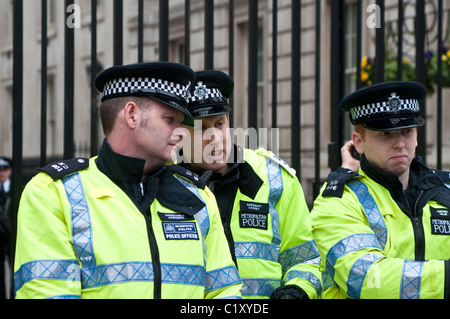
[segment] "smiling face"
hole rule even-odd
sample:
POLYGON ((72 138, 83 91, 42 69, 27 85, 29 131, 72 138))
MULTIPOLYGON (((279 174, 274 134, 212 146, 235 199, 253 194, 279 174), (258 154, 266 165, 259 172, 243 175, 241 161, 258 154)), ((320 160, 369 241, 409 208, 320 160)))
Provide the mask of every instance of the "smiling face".
POLYGON ((357 125, 353 134, 352 139, 358 153, 364 154, 369 162, 374 166, 386 173, 397 175, 402 182, 408 179, 410 165, 415 155, 415 150, 417 146, 417 128, 411 128, 389 131, 376 131, 365 129, 361 125, 357 125))

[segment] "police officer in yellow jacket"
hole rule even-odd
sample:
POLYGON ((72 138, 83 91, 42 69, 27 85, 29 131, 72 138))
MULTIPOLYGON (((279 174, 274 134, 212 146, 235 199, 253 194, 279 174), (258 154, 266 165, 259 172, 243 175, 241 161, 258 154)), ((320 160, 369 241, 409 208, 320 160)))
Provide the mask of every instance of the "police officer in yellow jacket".
MULTIPOLYGON (((243 281, 242 298, 318 298, 321 293, 321 276, 318 268, 319 256, 311 231, 310 216, 300 184, 294 170, 272 153, 264 149, 252 150, 232 145, 229 128, 229 114, 231 110, 227 101, 233 90, 234 82, 228 75, 220 71, 206 71, 196 72, 196 84, 192 86, 188 102, 188 109, 196 121, 194 128, 190 127, 191 143, 183 145, 183 160, 185 166, 202 176, 206 176, 212 171, 208 184, 215 195, 231 252, 243 281), (202 141, 195 140, 199 135, 202 141)), ((184 138, 183 143, 189 140, 184 138)))
POLYGON ((414 157, 417 144, 417 129, 425 122, 420 114, 420 101, 425 98, 426 90, 423 85, 415 82, 385 82, 361 89, 343 98, 340 104, 341 109, 350 112, 350 118, 355 127, 352 140, 357 152, 362 155, 358 173, 342 167, 331 174, 320 196, 316 199, 312 213, 313 232, 321 255, 321 268, 324 272, 324 298, 378 298, 391 299, 448 298, 450 291, 450 182, 449 173, 430 169, 414 157))
POLYGON ((176 132, 186 112, 186 96, 190 83, 194 82, 194 72, 186 66, 166 61, 112 67, 102 72, 96 79, 96 86, 102 93, 101 117, 106 138, 97 156, 89 160, 81 158, 56 162, 46 167, 27 184, 20 201, 15 266, 15 282, 16 298, 219 298, 240 297, 241 281, 230 255, 214 196, 192 173, 178 166, 164 166, 180 137, 176 132))

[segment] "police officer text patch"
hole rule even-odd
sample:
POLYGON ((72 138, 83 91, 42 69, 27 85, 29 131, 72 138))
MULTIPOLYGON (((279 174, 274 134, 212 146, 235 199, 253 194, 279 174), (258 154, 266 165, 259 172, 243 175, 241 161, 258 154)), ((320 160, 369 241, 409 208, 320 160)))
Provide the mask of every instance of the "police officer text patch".
POLYGON ((269 207, 268 203, 260 203, 240 201, 239 223, 241 228, 253 228, 267 230, 268 228, 268 217, 269 207))
POLYGON ((171 222, 178 221, 189 221, 194 220, 196 219, 192 216, 189 216, 184 214, 178 213, 168 213, 158 212, 158 214, 161 220, 164 221, 173 221, 171 222))
POLYGON ((199 238, 195 222, 163 222, 163 231, 166 239, 169 240, 198 240, 199 238))
POLYGON ((445 208, 436 208, 430 207, 431 217, 431 233, 435 235, 450 235, 450 216, 449 209, 445 208))

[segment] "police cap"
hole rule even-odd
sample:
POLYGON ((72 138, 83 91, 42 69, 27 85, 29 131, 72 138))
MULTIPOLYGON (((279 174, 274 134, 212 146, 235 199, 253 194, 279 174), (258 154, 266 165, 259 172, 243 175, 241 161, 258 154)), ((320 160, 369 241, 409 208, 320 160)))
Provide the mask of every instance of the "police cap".
POLYGON ((0 167, 1 169, 10 168, 12 167, 12 163, 11 159, 4 157, 0 157, 0 167))
POLYGON ((204 71, 196 72, 196 84, 191 87, 188 99, 188 109, 193 118, 197 118, 222 114, 228 113, 232 110, 228 104, 228 99, 233 92, 234 82, 232 78, 224 72, 215 70, 206 70, 204 71))
POLYGON ((102 102, 108 99, 129 96, 146 96, 161 102, 178 110, 189 116, 189 114, 186 109, 187 105, 187 96, 190 86, 195 80, 195 74, 193 70, 185 65, 169 62, 148 62, 144 63, 114 66, 105 70, 98 75, 95 82, 96 87, 102 94, 102 102))
POLYGON ((382 131, 397 130, 401 129, 422 126, 425 120, 421 117, 419 101, 423 99, 426 95, 426 90, 425 86, 417 82, 399 81, 392 81, 375 84, 358 90, 344 97, 340 102, 340 106, 341 110, 350 112, 350 119, 353 125, 361 124, 366 128, 371 130, 382 131))

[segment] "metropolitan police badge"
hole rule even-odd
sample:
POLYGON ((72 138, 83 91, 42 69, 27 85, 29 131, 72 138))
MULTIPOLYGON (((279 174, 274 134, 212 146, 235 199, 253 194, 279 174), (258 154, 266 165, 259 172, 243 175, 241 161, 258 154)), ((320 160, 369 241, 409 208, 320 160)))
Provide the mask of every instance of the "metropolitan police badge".
POLYGON ((391 97, 388 98, 388 104, 390 108, 390 109, 395 110, 399 108, 403 103, 402 99, 401 101, 398 95, 397 97, 397 93, 393 92, 391 93, 391 97))
POLYGON ((206 87, 203 83, 203 82, 200 81, 196 84, 198 84, 195 88, 194 92, 194 96, 200 100, 204 99, 205 97, 208 93, 208 91, 206 87))

